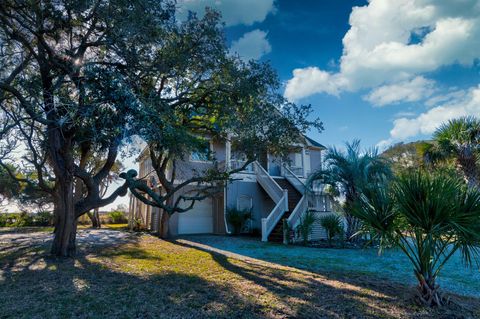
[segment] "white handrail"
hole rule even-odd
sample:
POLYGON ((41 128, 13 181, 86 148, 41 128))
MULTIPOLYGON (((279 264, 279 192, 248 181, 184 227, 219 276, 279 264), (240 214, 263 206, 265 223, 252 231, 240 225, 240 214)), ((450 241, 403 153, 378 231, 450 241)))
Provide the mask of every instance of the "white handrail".
POLYGON ((254 162, 254 169, 259 183, 265 190, 268 194, 274 201, 276 203, 280 202, 283 195, 283 190, 278 184, 268 173, 258 162, 254 162))
POLYGON ((282 174, 295 189, 303 195, 306 191, 306 187, 304 183, 298 178, 296 174, 292 172, 292 171, 287 165, 283 164, 283 174, 282 174))
POLYGON ((294 210, 291 214, 287 220, 288 225, 292 228, 296 227, 300 219, 301 215, 307 211, 308 207, 308 200, 307 195, 303 195, 299 202, 297 204, 294 210))
POLYGON ((283 195, 279 201, 266 218, 262 218, 262 241, 268 241, 268 237, 273 230, 275 226, 280 220, 281 218, 288 209, 288 191, 283 189, 283 195))

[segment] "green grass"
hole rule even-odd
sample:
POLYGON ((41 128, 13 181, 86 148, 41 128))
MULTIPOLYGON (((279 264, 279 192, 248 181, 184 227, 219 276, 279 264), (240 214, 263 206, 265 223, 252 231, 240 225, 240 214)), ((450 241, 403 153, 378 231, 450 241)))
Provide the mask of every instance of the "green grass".
MULTIPOLYGON (((44 226, 46 227, 32 227, 29 226, 25 227, 0 227, 0 234, 3 233, 20 233, 41 232, 53 232, 54 228, 55 227, 44 226)), ((117 230, 128 230, 128 225, 127 223, 124 223, 120 224, 102 224, 102 228, 106 229, 117 230)), ((77 228, 80 229, 85 229, 90 228, 90 225, 78 225, 77 228)))
POLYGON ((40 232, 53 232, 54 228, 46 226, 47 227, 0 227, 0 234, 5 233, 21 233, 40 232))
MULTIPOLYGON (((415 285, 416 281, 411 263, 405 255, 399 250, 392 249, 384 251, 383 255, 378 255, 378 250, 373 248, 363 249, 307 248, 309 247, 276 245, 255 242, 251 240, 235 238, 224 240, 201 236, 190 239, 191 240, 234 253, 288 266, 321 273, 332 273, 347 274, 352 272, 367 275, 378 280, 382 280, 386 278, 390 281, 415 285)), ((454 293, 480 298, 480 272, 478 267, 468 268, 463 264, 460 254, 455 254, 441 271, 438 282, 444 290, 454 293)))
POLYGON ((128 230, 128 224, 126 223, 122 223, 124 224, 103 224, 102 227, 107 229, 118 230, 128 230))
POLYGON ((289 267, 276 263, 259 262, 238 259, 192 247, 178 241, 166 241, 147 235, 133 236, 130 243, 114 247, 89 247, 87 251, 80 251, 75 260, 56 260, 47 258, 45 246, 0 253, 0 318, 284 318, 291 317, 314 318, 383 318, 438 317, 451 318, 455 313, 473 317, 479 314, 479 300, 472 298, 462 298, 463 308, 455 305, 449 308, 429 311, 413 306, 409 299, 411 287, 393 282, 381 281, 361 273, 318 272, 289 267))

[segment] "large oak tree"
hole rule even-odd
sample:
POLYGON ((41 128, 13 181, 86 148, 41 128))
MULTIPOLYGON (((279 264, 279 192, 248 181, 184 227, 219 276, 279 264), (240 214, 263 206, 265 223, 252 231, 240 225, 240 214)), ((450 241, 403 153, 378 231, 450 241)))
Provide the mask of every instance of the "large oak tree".
MULTIPOLYGON (((306 120, 310 108, 292 105, 277 94, 278 80, 269 66, 252 62, 246 63, 228 53, 217 13, 208 10, 203 19, 192 15, 184 22, 175 20, 175 2, 152 0, 54 0, 4 0, 0 6, 0 103, 2 130, 0 165, 10 177, 52 200, 55 218, 55 234, 51 252, 61 257, 75 254, 76 219, 88 211, 111 203, 130 189, 144 200, 149 200, 136 189, 145 189, 145 182, 137 179, 134 170, 124 174, 125 182, 106 196, 102 197, 102 183, 109 175, 120 155, 128 153, 132 138, 140 137, 147 142, 157 175, 165 186, 166 193, 149 203, 163 208, 170 213, 180 212, 179 203, 172 203, 173 194, 191 184, 206 185, 206 190, 229 178, 231 172, 224 169, 211 169, 197 173, 183 185, 173 185, 174 176, 167 174, 167 167, 173 167, 193 149, 199 148, 203 136, 227 139, 234 136, 238 146, 251 162, 267 150, 281 155, 310 126, 322 127, 320 122, 306 120), (99 158, 102 166, 90 170, 87 163, 93 157, 99 158), (15 150, 22 155, 21 159, 10 154, 15 150), (12 170, 30 172, 19 176, 12 170)), ((210 194, 206 191, 190 199, 192 203, 210 194)))

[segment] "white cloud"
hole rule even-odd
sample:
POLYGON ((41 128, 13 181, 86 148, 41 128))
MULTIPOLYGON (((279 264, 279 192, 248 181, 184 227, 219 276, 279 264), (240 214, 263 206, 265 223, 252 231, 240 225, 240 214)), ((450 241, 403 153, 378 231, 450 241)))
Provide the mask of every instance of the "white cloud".
POLYGON ((242 37, 235 41, 233 41, 230 50, 233 53, 237 53, 245 60, 255 59, 256 60, 268 53, 271 52, 271 46, 267 38, 267 32, 257 29, 253 30, 253 31, 245 33, 242 37))
POLYGON ((399 118, 393 121, 393 127, 390 133, 389 142, 402 140, 421 134, 432 134, 441 123, 451 119, 469 115, 478 116, 480 113, 480 85, 471 88, 464 94, 459 94, 457 98, 451 99, 447 102, 436 106, 414 118, 399 118))
POLYGON ((180 19, 184 19, 190 11, 203 15, 206 6, 212 8, 222 13, 223 20, 227 26, 240 25, 238 24, 250 25, 264 20, 269 13, 275 13, 275 0, 193 0, 178 0, 178 15, 180 19))
POLYGON ((343 78, 337 75, 333 75, 316 67, 309 67, 301 69, 295 69, 293 72, 293 78, 288 81, 284 94, 287 99, 295 100, 320 92, 325 92, 332 95, 338 95, 341 87, 343 87, 343 78))
POLYGON ((355 91, 362 88, 372 88, 381 85, 409 80, 422 73, 433 71, 443 66, 458 63, 470 66, 480 55, 480 0, 463 0, 449 1, 427 0, 398 0, 394 1, 370 0, 367 6, 353 8, 349 22, 351 26, 343 39, 343 54, 340 60, 340 70, 335 73, 329 73, 315 67, 294 70, 292 79, 288 81, 285 96, 297 99, 317 93, 337 94, 342 91, 355 91))
POLYGON ((412 117, 416 115, 416 113, 415 112, 407 111, 400 111, 402 112, 398 112, 395 114, 394 115, 395 118, 404 117, 412 117))
POLYGON ((364 96, 365 100, 376 106, 384 106, 389 104, 393 104, 401 102, 415 102, 429 97, 435 92, 434 88, 435 82, 427 79, 421 76, 417 76, 411 80, 404 81, 393 84, 385 85, 378 87, 370 92, 368 95, 364 96))
POLYGON ((426 106, 431 107, 441 104, 444 104, 450 101, 453 101, 458 100, 464 97, 467 93, 467 91, 463 90, 455 90, 453 87, 453 90, 447 93, 436 95, 428 99, 425 103, 426 106))

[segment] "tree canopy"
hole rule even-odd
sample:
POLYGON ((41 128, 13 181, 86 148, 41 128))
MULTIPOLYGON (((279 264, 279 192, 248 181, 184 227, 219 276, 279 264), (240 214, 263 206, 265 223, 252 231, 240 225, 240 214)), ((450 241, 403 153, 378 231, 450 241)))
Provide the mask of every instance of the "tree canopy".
MULTIPOLYGON (((157 175, 168 190, 168 195, 150 203, 174 212, 177 207, 168 201, 179 188, 173 185, 174 174, 166 172, 193 150, 199 148, 205 137, 228 139, 233 138, 250 161, 266 150, 280 155, 310 126, 321 128, 319 120, 307 120, 310 109, 289 103, 278 94, 279 82, 274 71, 267 64, 242 61, 228 52, 218 14, 209 9, 201 19, 192 14, 186 21, 177 21, 175 17, 175 2, 154 0, 98 0, 82 1, 64 0, 50 1, 5 0, 0 7, 0 114, 2 120, 0 166, 12 177, 17 176, 12 172, 34 172, 13 178, 52 199, 55 217, 55 237, 51 252, 62 257, 75 253, 76 219, 90 210, 111 203, 120 196, 124 196, 129 188, 133 191, 145 183, 135 179, 136 172, 125 173, 126 181, 106 197, 102 197, 101 186, 120 156, 129 152, 132 139, 140 137, 147 143, 157 175), (94 169, 88 169, 88 158, 100 158, 102 165, 94 169), (21 159, 9 155, 19 151, 21 159)), ((221 169, 210 169, 194 176, 186 185, 211 183, 228 179, 229 173, 221 169)))

